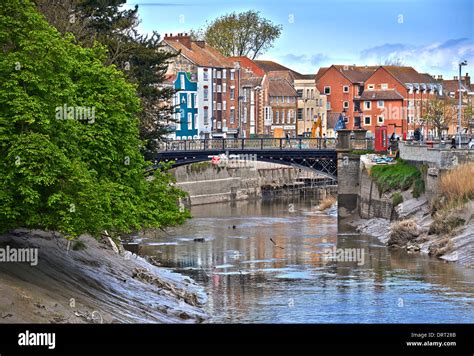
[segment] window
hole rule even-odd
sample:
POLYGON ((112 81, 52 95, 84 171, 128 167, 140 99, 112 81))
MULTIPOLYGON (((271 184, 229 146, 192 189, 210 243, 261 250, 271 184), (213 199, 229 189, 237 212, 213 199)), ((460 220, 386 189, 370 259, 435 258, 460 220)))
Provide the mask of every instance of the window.
POLYGON ((222 110, 222 103, 218 102, 220 103, 217 103, 217 110, 219 110, 217 111, 222 110))
POLYGON ((287 97, 287 103, 290 103, 290 97, 287 97))
POLYGON ((349 101, 344 101, 343 104, 343 108, 347 108, 345 109, 349 108, 349 101))
POLYGON ((247 107, 245 107, 243 113, 243 118, 242 122, 245 123, 247 122, 247 114, 248 116, 247 111, 247 107))
POLYGON ((236 89, 232 88, 230 90, 230 100, 235 100, 235 90, 236 89))
POLYGON ((192 124, 196 125, 198 118, 198 114, 194 114, 194 123, 192 124))
POLYGON ((371 124, 371 116, 365 116, 364 119, 364 125, 366 125, 370 126, 371 124))
POLYGON ((187 123, 187 127, 188 129, 192 129, 192 113, 188 113, 187 123))
POLYGON ((180 89, 183 90, 185 89, 185 74, 181 74, 180 77, 180 89))
POLYGON ((192 99, 192 94, 190 93, 188 93, 187 102, 187 107, 190 108, 192 107, 193 100, 192 99))
POLYGON ((303 109, 299 108, 297 110, 297 119, 299 120, 303 120, 303 109))
POLYGON ((314 89, 311 89, 311 99, 314 99, 314 89))
POLYGON ((204 86, 203 95, 204 100, 207 101, 208 99, 209 94, 209 90, 207 86, 204 86))
POLYGON ((328 101, 326 104, 326 106, 327 110, 331 110, 331 103, 328 101))
POLYGON ((197 94, 192 95, 194 96, 194 108, 197 108, 198 103, 197 102, 197 94))
POLYGON ((231 70, 230 73, 230 80, 234 80, 235 78, 235 70, 231 70))
POLYGON ((369 101, 365 101, 364 104, 364 108, 368 110, 372 109, 371 108, 371 102, 369 101))
POLYGON ((208 75, 208 70, 206 69, 204 69, 203 74, 203 79, 204 81, 208 81, 209 76, 208 75))
POLYGON ((384 117, 383 115, 379 115, 377 119, 377 121, 379 124, 383 124, 384 122, 384 117))
POLYGON ((298 89, 297 92, 297 96, 298 98, 302 98, 303 96, 303 89, 298 89))
POLYGON ((246 103, 248 99, 248 89, 244 88, 243 91, 243 102, 245 102, 246 103))
POLYGON ((236 109, 232 108, 230 110, 230 124, 234 124, 235 116, 235 110, 236 109))
POLYGON ((216 72, 216 77, 217 79, 221 79, 221 71, 220 70, 216 72))
POLYGON ((331 87, 329 86, 325 86, 324 89, 324 94, 326 95, 330 95, 331 91, 331 87))
POLYGON ((382 100, 378 100, 377 103, 377 107, 379 108, 383 108, 384 106, 384 101, 382 100))
POLYGON ((368 84, 367 89, 370 90, 374 90, 374 84, 368 84))
POLYGON ((382 83, 381 86, 382 91, 383 90, 387 90, 388 88, 388 84, 386 83, 382 83))
POLYGON ((208 125, 209 123, 209 112, 208 107, 204 107, 203 112, 203 117, 204 125, 208 125))
POLYGON ((223 101, 223 110, 224 110, 228 109, 226 107, 226 101, 223 101))
POLYGON ((276 111, 276 121, 275 121, 278 125, 279 123, 280 118, 279 113, 280 115, 279 111, 276 111))
POLYGON ((343 92, 345 93, 349 93, 349 86, 345 85, 343 87, 343 92))
POLYGON ((222 86, 221 85, 217 85, 217 93, 221 93, 222 89, 222 86))
POLYGON ((227 85, 225 82, 223 85, 223 93, 226 93, 227 89, 227 85))
POLYGON ((222 74, 222 78, 225 79, 226 79, 227 75, 227 70, 225 69, 223 69, 222 74))
POLYGON ((306 94, 306 98, 310 98, 310 89, 307 89, 306 94))
POLYGON ((219 129, 219 131, 222 127, 222 125, 221 121, 217 121, 217 129, 219 129))

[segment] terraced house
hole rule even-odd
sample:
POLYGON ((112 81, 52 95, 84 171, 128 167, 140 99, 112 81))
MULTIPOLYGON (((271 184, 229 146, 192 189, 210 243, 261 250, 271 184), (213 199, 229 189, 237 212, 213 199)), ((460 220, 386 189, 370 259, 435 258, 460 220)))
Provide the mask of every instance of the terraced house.
POLYGON ((418 73, 414 68, 403 66, 362 66, 334 65, 328 68, 321 68, 315 77, 318 89, 327 96, 327 104, 328 116, 332 118, 331 122, 341 114, 345 118, 347 129, 362 128, 367 130, 369 135, 375 133, 375 127, 384 125, 388 127, 388 133, 411 136, 416 128, 420 127, 426 135, 431 131, 425 119, 427 102, 432 99, 443 95, 442 84, 428 74, 418 73))
POLYGON ((175 138, 189 138, 188 132, 192 132, 192 138, 201 138, 238 136, 240 129, 237 117, 239 78, 238 70, 232 60, 224 56, 220 52, 208 45, 203 41, 193 41, 187 33, 180 33, 176 35, 166 34, 163 41, 164 49, 177 55, 168 66, 167 76, 174 84, 177 91, 183 91, 181 80, 177 77, 181 73, 185 72, 189 81, 189 88, 186 87, 187 81, 183 82, 186 95, 190 94, 192 102, 186 102, 186 109, 182 107, 183 103, 181 93, 177 93, 180 107, 175 114, 178 122, 175 138), (196 84, 195 94, 186 89, 194 88, 194 80, 196 84))

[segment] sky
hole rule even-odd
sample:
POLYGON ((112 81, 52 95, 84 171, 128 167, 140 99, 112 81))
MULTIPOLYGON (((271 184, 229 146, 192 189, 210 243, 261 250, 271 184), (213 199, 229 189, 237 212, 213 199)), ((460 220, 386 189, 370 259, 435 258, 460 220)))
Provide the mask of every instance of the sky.
POLYGON ((273 47, 256 59, 273 60, 304 74, 315 74, 318 69, 333 64, 381 65, 388 59, 400 59, 404 65, 410 65, 419 71, 450 78, 457 74, 459 61, 466 59, 469 65, 463 68, 463 72, 474 73, 474 0, 285 0, 134 0, 127 0, 127 6, 139 5, 139 14, 141 21, 138 29, 144 33, 150 33, 154 30, 162 34, 183 32, 204 27, 207 22, 227 13, 254 10, 260 11, 260 15, 283 27, 282 35, 275 42, 273 47))

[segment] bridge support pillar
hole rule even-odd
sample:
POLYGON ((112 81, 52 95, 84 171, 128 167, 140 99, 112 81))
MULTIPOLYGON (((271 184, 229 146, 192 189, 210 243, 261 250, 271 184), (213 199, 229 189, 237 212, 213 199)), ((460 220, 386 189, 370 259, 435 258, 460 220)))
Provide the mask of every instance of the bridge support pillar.
POLYGON ((338 182, 338 219, 347 217, 357 212, 360 181, 360 155, 355 154, 351 154, 348 152, 338 151, 337 158, 338 182))

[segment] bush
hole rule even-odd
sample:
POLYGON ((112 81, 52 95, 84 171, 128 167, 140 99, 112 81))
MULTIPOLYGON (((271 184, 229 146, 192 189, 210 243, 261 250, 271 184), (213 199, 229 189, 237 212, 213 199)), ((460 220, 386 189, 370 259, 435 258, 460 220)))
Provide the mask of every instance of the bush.
POLYGON ((421 180, 421 172, 415 167, 399 159, 396 164, 388 165, 377 165, 371 168, 370 174, 377 185, 381 194, 391 190, 401 190, 403 191, 409 189, 417 179, 421 180))
POLYGON ((466 201, 474 198, 474 163, 469 163, 460 165, 441 176, 438 185, 440 192, 448 201, 466 201))
POLYGON ((412 196, 415 198, 417 198, 421 196, 425 191, 425 186, 424 182, 422 178, 417 178, 414 183, 414 187, 412 191, 412 196))
POLYGON ((387 243, 390 246, 397 246, 402 247, 406 246, 408 242, 416 239, 421 233, 417 222, 412 219, 406 219, 408 220, 397 221, 391 224, 390 230, 389 239, 387 243))
POLYGON ((330 197, 327 197, 320 202, 318 206, 318 210, 322 210, 321 211, 332 207, 336 202, 336 197, 332 196, 328 196, 330 197))
POLYGON ((173 185, 172 177, 168 173, 157 171, 149 181, 144 177, 147 166, 140 149, 144 145, 139 136, 139 116, 140 103, 135 86, 127 82, 123 74, 113 66, 105 66, 106 49, 98 45, 88 49, 78 46, 71 35, 62 36, 54 27, 49 25, 31 2, 22 0, 2 0, 0 4, 0 44, 2 51, 0 58, 0 210, 0 233, 19 227, 57 231, 72 239, 85 232, 96 237, 105 229, 112 235, 148 228, 156 228, 183 223, 189 214, 179 208, 176 201, 185 194, 173 185), (68 109, 87 108, 95 113, 85 121, 82 115, 75 115, 68 109))
POLYGON ((403 202, 403 197, 400 192, 395 192, 392 196, 392 204, 394 207, 398 205, 403 202))

